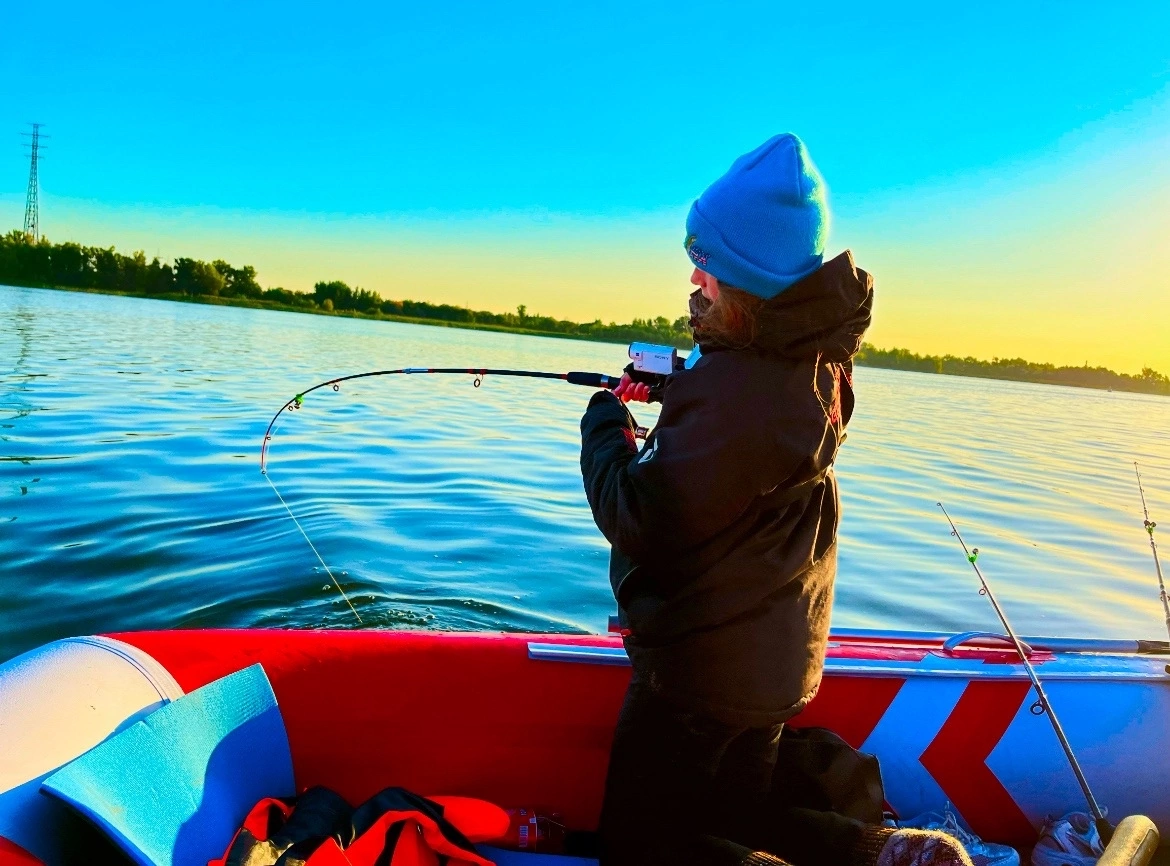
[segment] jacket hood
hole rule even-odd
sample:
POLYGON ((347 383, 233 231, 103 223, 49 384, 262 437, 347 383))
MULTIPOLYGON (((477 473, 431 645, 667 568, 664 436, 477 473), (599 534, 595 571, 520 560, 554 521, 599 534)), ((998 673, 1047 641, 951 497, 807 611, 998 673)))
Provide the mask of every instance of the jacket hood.
MULTIPOLYGON (((869 273, 856 267, 851 252, 846 251, 765 303, 758 313, 756 333, 751 342, 744 348, 795 360, 816 359, 841 363, 848 361, 857 353, 872 319, 873 279, 869 273)), ((730 348, 705 339, 701 331, 696 330, 695 338, 702 352, 730 348)), ((697 293, 692 298, 692 324, 700 308, 709 303, 697 293)))

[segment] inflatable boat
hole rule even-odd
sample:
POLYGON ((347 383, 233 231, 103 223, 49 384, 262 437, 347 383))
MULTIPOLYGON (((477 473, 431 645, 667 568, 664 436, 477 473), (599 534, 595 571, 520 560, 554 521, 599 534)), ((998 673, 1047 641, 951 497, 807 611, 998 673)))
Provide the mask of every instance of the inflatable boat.
MULTIPOLYGON (((324 784, 356 804, 391 784, 426 793, 460 795, 560 814, 569 829, 596 828, 612 731, 629 675, 628 660, 618 637, 363 631, 177 630, 60 639, 0 665, 0 840, 0 852, 26 851, 47 863, 55 861, 53 815, 36 791, 43 779, 133 722, 224 676, 259 663, 267 677, 284 722, 297 790, 324 784)), ((1001 636, 979 633, 953 635, 841 630, 832 635, 821 693, 793 725, 825 727, 879 759, 890 808, 905 817, 951 804, 976 834, 1027 849, 1046 819, 1085 807, 1080 790, 1016 654, 1001 636)), ((1027 649, 1092 786, 1111 817, 1145 814, 1162 827, 1170 826, 1170 646, 1162 642, 1026 638, 1027 649)))

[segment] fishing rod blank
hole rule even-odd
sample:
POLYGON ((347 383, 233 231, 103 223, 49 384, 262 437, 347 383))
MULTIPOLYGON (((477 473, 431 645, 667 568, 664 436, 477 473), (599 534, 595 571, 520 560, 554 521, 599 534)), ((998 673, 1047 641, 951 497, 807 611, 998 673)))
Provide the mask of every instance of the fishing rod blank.
POLYGON ((1163 605, 1167 630, 1170 635, 1170 601, 1168 597, 1159 558, 1157 546, 1154 537, 1154 531, 1157 524, 1150 519, 1138 464, 1135 460, 1134 465, 1143 509, 1144 527, 1149 536, 1150 544, 1155 564, 1161 600, 1163 605))
POLYGON ((1040 680, 1028 657, 1028 653, 1010 624, 977 563, 979 548, 969 550, 954 522, 942 503, 938 504, 951 527, 952 535, 958 539, 982 586, 981 593, 987 596, 1013 644, 1037 694, 1039 703, 1049 720, 1081 788, 1099 834, 1106 843, 1112 835, 1113 828, 1098 804, 1060 723, 1051 705, 1040 680))
MULTIPOLYGON (((340 383, 354 380, 391 375, 430 374, 457 374, 474 376, 474 386, 478 388, 486 375, 560 380, 571 384, 597 388, 615 389, 621 380, 604 374, 584 372, 555 373, 539 371, 479 368, 403 368, 398 369, 374 371, 338 377, 315 385, 297 394, 278 410, 267 426, 261 448, 260 466, 261 471, 343 599, 361 625, 363 621, 358 612, 274 483, 267 471, 268 445, 272 438, 274 428, 281 415, 287 411, 294 411, 302 407, 306 394, 331 385, 334 391, 340 391, 340 383)), ((639 432, 644 438, 646 430, 639 428, 639 432)))
POLYGON ((338 377, 315 385, 297 394, 279 409, 268 425, 262 444, 260 464, 261 472, 266 474, 268 442, 272 439, 273 428, 282 413, 301 408, 305 395, 331 385, 334 391, 340 391, 340 383, 360 379, 393 375, 428 374, 451 374, 475 376, 474 385, 478 387, 486 375, 497 376, 550 379, 565 381, 569 384, 613 390, 620 382, 620 378, 597 373, 585 372, 551 373, 553 372, 479 368, 421 368, 416 367, 366 372, 338 377))

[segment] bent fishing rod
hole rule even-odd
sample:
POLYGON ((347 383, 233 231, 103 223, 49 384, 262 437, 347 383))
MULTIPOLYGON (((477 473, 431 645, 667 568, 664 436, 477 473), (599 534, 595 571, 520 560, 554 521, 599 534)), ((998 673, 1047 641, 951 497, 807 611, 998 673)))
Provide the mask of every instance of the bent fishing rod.
POLYGON ((380 370, 342 376, 319 383, 295 395, 278 410, 267 427, 261 449, 260 469, 263 474, 267 474, 267 461, 268 443, 272 440, 273 429, 281 415, 287 411, 294 411, 302 407, 305 396, 320 389, 331 386, 334 391, 339 391, 342 382, 393 375, 449 374, 474 376, 474 386, 478 388, 486 376, 518 377, 560 380, 575 385, 612 390, 620 383, 620 378, 598 373, 573 371, 566 373, 520 370, 480 368, 431 368, 410 367, 397 369, 380 370))
POLYGON ((980 593, 989 599, 1015 649, 1036 692, 1040 706, 1049 720, 1080 786, 1099 834, 1107 843, 1113 833, 1113 828, 1106 818, 1093 793, 1038 676, 1028 657, 1029 653, 1012 627, 977 563, 979 548, 973 548, 969 550, 957 527, 942 503, 938 501, 938 506, 942 511, 952 530, 952 535, 958 539, 981 584, 980 593))
MULTIPOLYGON (((361 616, 286 501, 268 474, 268 447, 273 435, 275 426, 282 415, 302 408, 306 395, 323 388, 330 387, 335 391, 340 391, 341 383, 370 378, 397 375, 428 375, 441 374, 474 376, 473 385, 478 389, 486 376, 533 378, 565 381, 569 384, 612 390, 621 382, 620 378, 598 373, 573 371, 565 373, 504 369, 478 368, 432 368, 411 367, 373 371, 337 377, 317 384, 295 395, 279 409, 268 424, 261 447, 260 470, 337 590, 359 623, 363 623, 361 616)), ((638 428, 637 435, 645 438, 646 428, 638 428)))
POLYGON ((1170 602, 1168 598, 1154 533, 1157 524, 1150 519, 1138 464, 1135 460, 1134 467, 1143 509, 1144 527, 1148 534, 1155 565, 1161 599, 1165 615, 1165 620, 1168 632, 1170 635, 1170 602))

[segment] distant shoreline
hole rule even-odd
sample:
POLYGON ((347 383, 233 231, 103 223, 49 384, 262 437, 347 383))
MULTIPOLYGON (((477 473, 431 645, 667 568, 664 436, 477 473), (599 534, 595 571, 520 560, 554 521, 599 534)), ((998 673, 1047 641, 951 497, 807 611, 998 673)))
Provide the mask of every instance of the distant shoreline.
MULTIPOLYGON (((113 249, 35 239, 15 230, 0 236, 0 281, 21 286, 238 307, 343 316, 357 318, 619 344, 638 341, 690 349, 693 343, 687 315, 638 319, 622 324, 599 320, 583 323, 530 313, 523 304, 513 312, 502 313, 423 301, 385 299, 377 292, 337 280, 316 282, 311 293, 261 286, 256 269, 248 264, 238 268, 219 258, 211 262, 181 256, 167 263, 156 257, 148 262, 142 250, 126 256, 113 249)), ((864 343, 855 359, 858 365, 918 372, 1145 393, 1170 396, 1170 377, 1147 367, 1140 375, 1121 374, 1102 367, 1060 367, 1030 362, 1020 358, 983 360, 970 357, 920 355, 903 349, 882 349, 864 343)))
MULTIPOLYGON (((405 316, 381 313, 369 313, 353 310, 329 310, 282 304, 261 299, 189 295, 179 293, 155 294, 93 288, 79 288, 45 285, 8 285, 14 288, 31 288, 55 291, 107 295, 184 303, 234 307, 366 320, 404 323, 449 328, 546 337, 605 343, 624 346, 633 341, 598 336, 529 329, 515 326, 486 323, 452 321, 433 318, 405 316)), ((683 346, 676 344, 676 348, 690 350, 694 342, 688 339, 683 346)))
MULTIPOLYGON (((970 378, 1140 393, 1170 397, 1170 379, 1149 369, 1144 376, 1123 375, 1101 367, 1058 367, 1047 364, 1036 364, 1017 359, 997 359, 991 362, 953 356, 923 356, 901 349, 883 350, 865 343, 855 360, 858 366, 970 378)), ((22 287, 168 301, 277 311, 523 335, 549 337, 622 345, 645 336, 635 334, 628 339, 616 336, 559 332, 495 323, 458 321, 422 316, 411 316, 353 310, 332 310, 281 303, 264 299, 168 293, 161 294, 94 288, 77 288, 47 285, 27 285, 22 287)), ((693 345, 690 339, 672 339, 671 343, 680 349, 689 350, 693 345)))

